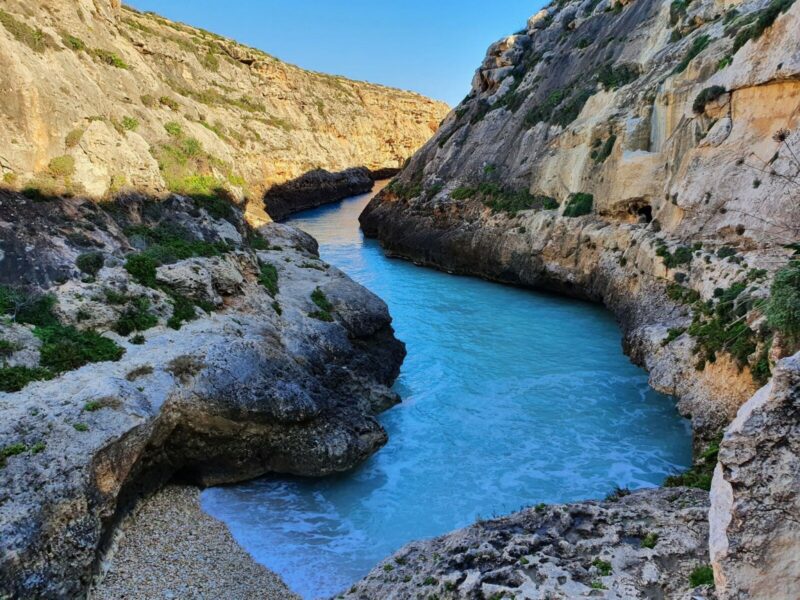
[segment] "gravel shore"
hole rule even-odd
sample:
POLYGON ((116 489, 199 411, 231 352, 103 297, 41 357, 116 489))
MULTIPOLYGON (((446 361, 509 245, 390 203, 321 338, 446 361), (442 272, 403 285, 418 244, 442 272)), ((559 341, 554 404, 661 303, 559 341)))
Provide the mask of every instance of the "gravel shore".
POLYGON ((191 487, 169 486, 145 501, 123 522, 115 548, 104 567, 105 574, 88 597, 93 600, 220 599, 236 600, 240 599, 299 600, 275 574, 255 562, 234 540, 226 526, 203 512, 200 507, 198 489, 191 487))

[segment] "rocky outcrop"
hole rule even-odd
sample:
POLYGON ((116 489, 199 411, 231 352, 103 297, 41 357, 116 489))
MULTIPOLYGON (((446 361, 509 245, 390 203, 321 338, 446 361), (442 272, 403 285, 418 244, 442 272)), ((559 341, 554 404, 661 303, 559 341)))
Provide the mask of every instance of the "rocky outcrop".
POLYGON ((264 197, 265 206, 268 213, 274 220, 282 220, 293 213, 331 203, 353 196, 371 191, 375 182, 370 171, 364 168, 355 168, 337 173, 330 173, 324 170, 315 170, 289 182, 272 187, 266 193, 264 197))
POLYGON ((247 197, 252 222, 266 222, 261 200, 264 190, 320 167, 333 172, 361 166, 371 169, 397 168, 435 132, 448 107, 416 94, 304 70, 215 34, 122 6, 115 0, 29 2, 25 0, 6 0, 0 10, 0 84, 4 100, 0 105, 0 179, 14 188, 32 187, 102 197, 128 189, 151 193, 208 191, 221 186, 237 197, 247 197))
POLYGON ((43 297, 30 288, 0 288, 0 308, 6 318, 0 326, 4 357, 0 403, 0 594, 18 598, 74 598, 85 592, 116 522, 133 500, 176 477, 202 486, 238 481, 270 472, 315 476, 344 471, 363 461, 386 442, 386 434, 373 415, 399 401, 389 388, 398 373, 405 349, 394 337, 386 304, 318 257, 315 240, 289 227, 271 223, 256 233, 245 226, 240 212, 227 204, 176 197, 160 203, 131 196, 105 206, 82 200, 34 200, 4 192, 0 198, 2 256, 0 278, 6 284, 37 283, 51 295, 43 297), (16 363, 29 365, 25 372, 8 368, 16 363))
POLYGON ((708 564, 707 537, 707 494, 697 490, 676 489, 644 491, 606 501, 557 506, 540 505, 503 518, 480 522, 466 529, 432 540, 412 543, 378 566, 343 597, 355 600, 400 600, 435 597, 446 599, 524 598, 529 599, 598 597, 630 600, 650 598, 713 598, 708 586, 692 582, 692 573, 708 564))
POLYGON ((800 598, 800 354, 779 362, 772 382, 760 391, 741 408, 737 417, 727 430, 720 449, 719 460, 712 487, 711 527, 710 546, 716 574, 717 587, 726 599, 763 599, 800 598))

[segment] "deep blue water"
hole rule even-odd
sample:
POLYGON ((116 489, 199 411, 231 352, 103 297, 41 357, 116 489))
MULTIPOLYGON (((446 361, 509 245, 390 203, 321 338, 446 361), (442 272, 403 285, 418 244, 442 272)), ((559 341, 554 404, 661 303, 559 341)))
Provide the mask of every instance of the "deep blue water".
POLYGON ((620 331, 611 315, 600 306, 438 272, 384 256, 377 242, 362 239, 357 218, 370 196, 363 196, 301 214, 289 222, 319 239, 322 257, 385 299, 392 313, 397 337, 407 343, 408 355, 396 387, 405 402, 380 417, 389 434, 389 444, 354 472, 321 480, 270 478, 236 486, 206 490, 201 498, 205 510, 228 524, 238 542, 262 563, 280 574, 293 589, 307 598, 327 597, 349 587, 383 558, 411 540, 441 534, 484 518, 542 502, 565 502, 606 496, 615 486, 635 488, 659 485, 667 475, 691 464, 691 435, 687 423, 678 416, 673 400, 648 388, 646 373, 631 364, 621 351, 620 331))

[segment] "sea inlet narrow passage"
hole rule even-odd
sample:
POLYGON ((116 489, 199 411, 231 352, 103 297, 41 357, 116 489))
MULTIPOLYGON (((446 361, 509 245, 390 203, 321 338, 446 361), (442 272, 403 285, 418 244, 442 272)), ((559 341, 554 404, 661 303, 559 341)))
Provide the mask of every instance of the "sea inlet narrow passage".
POLYGON ((320 243, 322 257, 382 297, 389 304, 398 338, 407 343, 409 353, 396 387, 404 402, 379 417, 389 434, 389 444, 354 472, 320 480, 271 477, 235 486, 207 490, 203 494, 203 509, 228 524, 238 542, 263 564, 280 574, 291 588, 308 599, 332 596, 368 573, 375 564, 411 540, 442 534, 475 521, 540 503, 556 503, 603 497, 617 486, 635 488, 659 485, 667 475, 685 468, 691 463, 691 435, 688 423, 679 417, 672 399, 649 389, 645 372, 631 364, 622 353, 619 330, 612 316, 600 306, 439 272, 385 257, 377 241, 365 240, 358 227, 358 216, 372 195, 364 195, 295 216, 289 223, 313 235, 320 243))

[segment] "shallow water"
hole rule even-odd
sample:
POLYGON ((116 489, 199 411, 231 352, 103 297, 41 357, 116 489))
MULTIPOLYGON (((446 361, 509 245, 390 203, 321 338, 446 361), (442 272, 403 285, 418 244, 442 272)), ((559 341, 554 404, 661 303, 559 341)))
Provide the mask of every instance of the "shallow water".
POLYGON ((291 588, 307 598, 328 597, 347 588, 381 560, 411 540, 438 535, 474 522, 478 518, 506 513, 540 502, 564 502, 604 496, 616 486, 634 488, 658 485, 669 474, 691 464, 691 436, 688 424, 677 415, 673 400, 648 388, 646 373, 631 364, 621 351, 620 331, 611 315, 599 306, 439 272, 384 257, 377 242, 363 239, 356 219, 370 197, 366 195, 298 215, 289 222, 319 239, 322 257, 385 299, 393 316, 397 337, 407 343, 408 355, 396 387, 405 402, 380 417, 390 437, 388 445, 354 472, 321 480, 269 478, 236 486, 206 490, 202 496, 203 509, 228 524, 238 542, 263 564, 280 574, 291 588))

